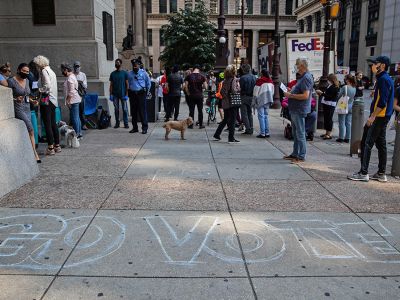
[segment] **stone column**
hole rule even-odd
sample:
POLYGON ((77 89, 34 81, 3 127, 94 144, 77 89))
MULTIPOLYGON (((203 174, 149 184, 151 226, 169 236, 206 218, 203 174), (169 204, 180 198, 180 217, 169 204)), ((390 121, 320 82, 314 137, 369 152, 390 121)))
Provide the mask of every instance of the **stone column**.
POLYGON ((234 34, 234 30, 228 30, 228 49, 230 53, 228 59, 228 64, 233 64, 234 60, 234 51, 235 45, 234 34))
POLYGON ((316 32, 317 17, 316 13, 315 13, 311 15, 312 23, 312 27, 311 32, 316 32))
POLYGON ((369 1, 367 0, 363 0, 362 3, 361 10, 360 31, 359 39, 358 58, 357 64, 358 70, 356 71, 360 70, 365 74, 370 74, 366 71, 368 71, 368 66, 366 60, 366 42, 365 38, 367 33, 368 19, 368 7, 369 1))
POLYGON ((160 73, 160 64, 159 60, 160 52, 160 30, 158 29, 152 29, 153 39, 153 47, 152 45, 153 51, 153 73, 160 73))
POLYGON ((345 5, 346 9, 346 23, 344 31, 344 46, 343 63, 344 67, 349 65, 350 53, 350 45, 351 31, 352 23, 351 25, 352 15, 352 1, 347 1, 345 5))
POLYGON ((144 43, 143 32, 143 16, 142 5, 141 0, 135 0, 135 12, 134 16, 135 29, 134 27, 135 33, 135 46, 138 47, 142 48, 144 43))
POLYGON ((252 33, 253 38, 252 39, 252 66, 254 69, 254 70, 258 71, 258 54, 257 50, 259 43, 259 30, 253 30, 252 33))
POLYGON ((324 32, 325 30, 325 11, 323 7, 320 12, 321 14, 321 32, 324 32))
POLYGON ((115 3, 115 28, 116 26, 115 32, 116 36, 115 39, 116 47, 120 50, 122 49, 122 45, 123 39, 126 35, 127 25, 125 14, 127 10, 126 5, 125 7, 126 1, 124 0, 117 0, 115 3))
MULTIPOLYGON (((377 43, 375 47, 375 53, 380 54, 382 54, 382 48, 385 23, 389 20, 385 20, 385 9, 387 9, 390 7, 386 7, 390 4, 386 2, 388 1, 380 1, 379 14, 378 24, 377 37, 377 43)), ((396 17, 399 17, 398 12, 394 12, 396 17)))

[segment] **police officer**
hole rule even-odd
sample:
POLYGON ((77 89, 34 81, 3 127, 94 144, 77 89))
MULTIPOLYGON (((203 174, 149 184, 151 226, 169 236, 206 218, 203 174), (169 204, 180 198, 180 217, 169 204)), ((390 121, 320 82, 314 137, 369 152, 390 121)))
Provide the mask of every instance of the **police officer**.
POLYGON ((138 132, 138 127, 137 123, 139 114, 142 125, 142 134, 147 134, 148 127, 147 108, 147 100, 146 102, 147 95, 150 90, 151 84, 150 78, 145 70, 140 68, 141 62, 134 59, 132 62, 133 70, 129 72, 128 77, 129 87, 128 94, 130 101, 130 107, 132 118, 132 122, 133 128, 130 133, 138 132))

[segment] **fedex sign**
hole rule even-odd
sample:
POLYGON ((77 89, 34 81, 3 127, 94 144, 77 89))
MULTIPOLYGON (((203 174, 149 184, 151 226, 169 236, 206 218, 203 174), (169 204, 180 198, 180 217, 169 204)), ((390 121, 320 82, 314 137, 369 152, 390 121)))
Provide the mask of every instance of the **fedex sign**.
POLYGON ((301 51, 299 52, 310 51, 316 51, 323 50, 323 42, 320 41, 320 38, 311 38, 310 42, 309 43, 301 42, 300 43, 298 39, 293 39, 292 42, 292 52, 301 51))

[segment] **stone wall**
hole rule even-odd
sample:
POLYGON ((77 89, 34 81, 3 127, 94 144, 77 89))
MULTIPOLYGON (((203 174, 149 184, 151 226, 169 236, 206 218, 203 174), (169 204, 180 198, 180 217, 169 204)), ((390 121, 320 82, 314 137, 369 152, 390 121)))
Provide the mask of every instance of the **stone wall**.
POLYGON ((13 107, 12 94, 10 89, 0 86, 0 173, 0 197, 1 197, 13 190, 18 188, 28 182, 39 173, 39 170, 34 155, 25 124, 21 121, 14 118, 14 111, 13 107))

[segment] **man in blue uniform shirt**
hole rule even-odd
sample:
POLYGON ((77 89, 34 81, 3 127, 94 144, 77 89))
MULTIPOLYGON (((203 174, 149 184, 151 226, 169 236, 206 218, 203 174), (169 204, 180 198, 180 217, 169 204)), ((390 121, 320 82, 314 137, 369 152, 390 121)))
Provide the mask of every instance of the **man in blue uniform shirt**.
POLYGON ((142 134, 146 134, 148 129, 147 110, 146 98, 151 86, 151 82, 149 76, 145 70, 140 68, 140 62, 136 60, 132 60, 133 71, 130 71, 128 75, 129 89, 128 93, 130 101, 130 107, 132 118, 132 122, 133 128, 130 133, 138 132, 138 127, 137 123, 138 119, 138 115, 139 113, 142 125, 142 134))

